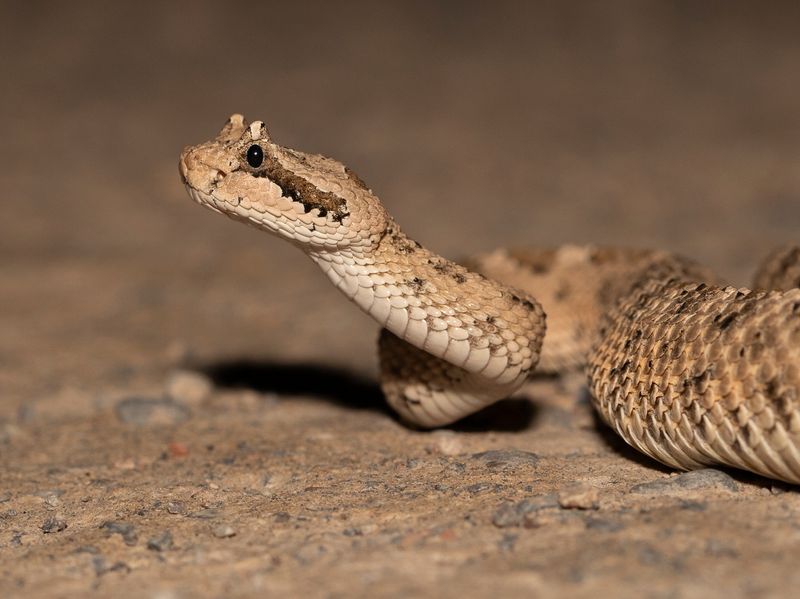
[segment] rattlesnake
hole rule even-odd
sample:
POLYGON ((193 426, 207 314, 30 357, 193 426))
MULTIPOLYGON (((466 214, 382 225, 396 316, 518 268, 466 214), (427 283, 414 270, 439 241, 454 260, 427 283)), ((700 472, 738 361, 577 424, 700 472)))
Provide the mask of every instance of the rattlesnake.
POLYGON ((783 290, 759 291, 722 286, 711 272, 689 260, 661 251, 566 246, 552 250, 501 250, 475 258, 465 267, 440 257, 405 235, 370 189, 351 170, 333 159, 288 149, 274 143, 262 121, 247 123, 241 115, 232 115, 216 139, 183 150, 180 160, 180 174, 193 200, 210 209, 278 235, 302 249, 344 294, 384 327, 380 337, 381 387, 390 404, 406 422, 429 428, 449 424, 517 390, 537 366, 549 371, 585 366, 593 402, 603 419, 635 448, 674 468, 689 469, 711 464, 727 465, 800 484, 800 288, 800 253, 795 248, 772 256, 757 278, 758 287, 779 287, 783 290))

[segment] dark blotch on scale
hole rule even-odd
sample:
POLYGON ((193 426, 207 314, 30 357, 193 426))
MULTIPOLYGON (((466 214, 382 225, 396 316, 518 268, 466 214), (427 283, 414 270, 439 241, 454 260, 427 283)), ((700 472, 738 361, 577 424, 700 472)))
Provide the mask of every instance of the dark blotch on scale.
POLYGON ((516 295, 512 293, 510 296, 511 300, 516 303, 519 303, 524 306, 527 310, 532 311, 534 308, 534 304, 530 301, 526 299, 523 299, 516 295))
MULTIPOLYGON (((344 199, 330 192, 322 191, 309 181, 282 166, 277 159, 267 156, 264 168, 256 172, 254 176, 267 178, 281 189, 282 196, 302 204, 305 212, 309 213, 316 208, 319 212, 319 216, 324 217, 331 215, 336 222, 341 222, 349 213, 346 202, 344 199)), ((251 149, 258 146, 252 146, 248 151, 248 161, 253 167, 253 163, 249 161, 251 149)), ((265 160, 262 151, 261 160, 265 160)))
POLYGON ((420 292, 425 284, 426 280, 418 277, 415 277, 406 283, 416 292, 420 292))
POLYGON ((734 313, 735 314, 730 314, 722 319, 718 321, 718 325, 721 330, 725 330, 730 327, 733 322, 738 314, 734 313))

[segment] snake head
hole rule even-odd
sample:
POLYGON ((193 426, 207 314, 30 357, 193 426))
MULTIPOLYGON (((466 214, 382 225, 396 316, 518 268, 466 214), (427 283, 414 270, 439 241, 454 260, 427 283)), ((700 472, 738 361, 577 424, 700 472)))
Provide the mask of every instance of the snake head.
POLYGON ((242 115, 234 114, 228 120, 216 138, 201 144, 184 148, 180 158, 180 173, 191 197, 205 207, 268 231, 288 240, 309 252, 337 251, 354 246, 372 246, 377 244, 388 223, 388 215, 378 199, 354 173, 338 161, 319 155, 305 153, 285 148, 273 142, 263 121, 248 123, 242 115))

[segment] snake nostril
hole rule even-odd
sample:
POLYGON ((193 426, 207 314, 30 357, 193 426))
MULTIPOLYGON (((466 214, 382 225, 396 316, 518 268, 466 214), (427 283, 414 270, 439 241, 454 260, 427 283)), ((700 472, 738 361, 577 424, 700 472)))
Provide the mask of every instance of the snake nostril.
POLYGON ((208 160, 208 156, 206 156, 195 147, 188 147, 182 152, 179 162, 179 170, 181 177, 183 183, 192 187, 207 190, 216 187, 224 180, 228 173, 223 166, 221 169, 219 164, 213 164, 214 160, 208 160))

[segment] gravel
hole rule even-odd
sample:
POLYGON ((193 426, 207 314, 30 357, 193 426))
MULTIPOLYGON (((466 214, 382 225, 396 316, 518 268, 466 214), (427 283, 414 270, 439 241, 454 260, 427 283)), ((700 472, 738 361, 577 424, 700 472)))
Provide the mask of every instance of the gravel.
POLYGON ((493 470, 500 470, 513 469, 520 466, 536 466, 540 460, 540 456, 532 452, 515 449, 503 449, 501 450, 491 450, 473 454, 471 459, 483 462, 488 469, 493 470))
POLYGON ((61 532, 67 528, 67 523, 64 519, 55 517, 50 517, 42 524, 41 529, 45 534, 61 532))
POLYGON ((679 495, 698 490, 715 490, 733 493, 739 492, 739 485, 727 474, 719 470, 708 468, 683 473, 669 478, 635 485, 631 488, 631 492, 635 493, 659 495, 679 495))
POLYGON ((447 456, 455 456, 464 453, 464 444, 459 435, 452 431, 445 430, 431 432, 431 437, 434 442, 432 448, 432 452, 447 456))
POLYGON ((559 506, 564 509, 568 509, 595 510, 599 508, 599 493, 598 489, 587 484, 583 483, 577 483, 559 491, 558 498, 559 506))
POLYGON ((184 370, 178 370, 171 373, 168 378, 166 384, 166 393, 168 397, 180 403, 193 407, 200 404, 210 397, 213 389, 213 383, 206 375, 196 372, 184 370))
POLYGON ((225 524, 221 524, 214 527, 212 531, 213 535, 218 538, 228 538, 232 537, 236 535, 236 531, 230 526, 225 524))
POLYGON ((219 509, 213 508, 206 508, 190 514, 190 517, 200 519, 213 519, 217 518, 221 513, 219 509))
POLYGON ((556 495, 546 495, 538 496, 523 500, 516 503, 508 502, 501 505, 494 513, 492 517, 492 523, 499 528, 524 526, 530 515, 534 514, 539 511, 559 507, 558 499, 556 495))
POLYGON ((100 528, 105 530, 110 534, 119 534, 122 538, 126 545, 132 546, 136 544, 138 539, 137 533, 133 524, 121 521, 107 521, 100 525, 100 528))
POLYGON ((182 502, 176 502, 169 502, 167 505, 167 512, 174 515, 183 515, 187 513, 186 505, 182 502))
POLYGON ((115 413, 121 422, 137 426, 159 426, 179 424, 187 420, 191 414, 188 408, 168 398, 130 397, 118 402, 115 408, 115 413))
POLYGON ((147 548, 150 550, 161 552, 169 550, 173 547, 173 538, 171 532, 167 530, 160 533, 152 537, 147 540, 147 548))

